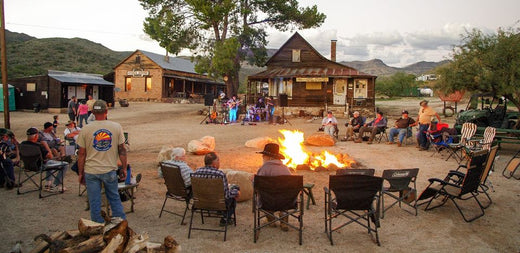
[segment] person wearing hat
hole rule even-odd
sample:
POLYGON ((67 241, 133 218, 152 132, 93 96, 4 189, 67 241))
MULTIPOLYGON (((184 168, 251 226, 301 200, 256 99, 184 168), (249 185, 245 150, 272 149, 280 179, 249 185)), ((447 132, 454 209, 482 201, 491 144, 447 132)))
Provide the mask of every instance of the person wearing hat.
MULTIPOLYGON (((41 137, 39 130, 31 126, 26 132, 27 140, 19 144, 22 145, 29 145, 39 147, 40 151, 43 158, 43 162, 46 163, 53 158, 52 152, 50 151, 48 146, 45 141, 40 141, 41 137)), ((61 183, 59 179, 65 171, 64 169, 59 172, 60 173, 55 179, 55 185, 51 185, 54 183, 51 181, 47 181, 46 185, 45 185, 43 190, 53 192, 60 188, 57 188, 61 183)), ((54 177, 49 177, 49 174, 46 175, 47 179, 51 179, 54 177)), ((38 164, 39 167, 42 164, 38 164)), ((65 190, 64 186, 62 190, 65 190)))
POLYGON ((350 125, 348 122, 344 124, 347 128, 346 132, 346 136, 340 141, 343 141, 354 140, 354 132, 359 132, 360 128, 365 124, 366 120, 366 118, 362 116, 359 115, 361 114, 357 111, 353 112, 353 116, 350 121, 350 125))
POLYGON ((418 115, 417 120, 419 126, 418 135, 418 139, 419 143, 418 148, 419 146, 420 151, 427 150, 428 148, 428 142, 427 138, 426 133, 431 123, 434 116, 438 119, 438 122, 442 122, 441 121, 439 114, 432 108, 428 106, 428 100, 424 100, 420 102, 420 107, 418 115))
POLYGON ((389 135, 389 142, 386 144, 394 144, 394 139, 395 135, 398 135, 398 139, 397 146, 400 147, 403 142, 405 138, 405 136, 409 134, 411 137, 411 127, 415 126, 416 125, 415 120, 414 120, 408 116, 408 111, 404 110, 402 112, 402 116, 398 119, 395 122, 394 127, 390 128, 389 135))
POLYGON ((359 143, 361 143, 364 132, 370 132, 371 134, 367 143, 368 144, 372 144, 376 134, 380 131, 384 131, 384 130, 387 125, 387 119, 384 117, 382 112, 378 111, 376 114, 376 118, 370 122, 365 124, 360 128, 358 138, 354 140, 354 142, 359 143))
MULTIPOLYGON (((263 164, 257 171, 256 175, 263 176, 272 176, 291 175, 291 171, 281 160, 285 158, 279 151, 279 145, 274 143, 269 143, 264 146, 264 150, 256 153, 262 154, 263 164)), ((286 223, 280 222, 280 228, 284 231, 288 231, 289 229, 286 223)), ((272 222, 275 218, 269 215, 267 217, 268 222, 272 222)), ((271 227, 276 227, 276 223, 271 223, 271 227)), ((284 219, 285 222, 288 222, 288 215, 284 219)), ((280 216, 284 216, 284 212, 280 212, 280 216)))
MULTIPOLYGON (((101 215, 101 192, 102 186, 104 184, 105 194, 112 210, 112 216, 127 219, 119 196, 117 174, 118 164, 118 160, 120 160, 122 168, 127 168, 127 152, 124 143, 125 139, 123 130, 120 124, 112 121, 106 120, 108 112, 108 108, 106 102, 102 100, 97 100, 93 105, 92 112, 97 120, 87 125, 80 132, 76 143, 79 147, 78 156, 78 182, 85 180, 90 208, 91 220, 102 223, 105 221, 101 215)), ((126 171, 123 169, 119 177, 126 178, 126 171)))
POLYGON ((274 115, 275 107, 273 99, 273 97, 271 96, 267 97, 266 98, 266 104, 267 108, 266 115, 266 121, 269 121, 269 123, 274 123, 273 119, 274 115))
POLYGON ((39 137, 38 141, 52 154, 53 157, 65 158, 65 148, 62 144, 60 139, 54 134, 53 130, 54 128, 52 123, 50 122, 46 122, 45 124, 44 122, 43 130, 39 132, 39 137))
POLYGON ((327 114, 327 116, 323 118, 322 122, 322 126, 324 130, 324 132, 328 134, 333 137, 335 136, 335 134, 338 130, 337 126, 338 122, 336 118, 332 115, 332 111, 328 111, 327 114))
POLYGON ((74 142, 76 142, 81 129, 82 128, 77 127, 75 123, 75 121, 71 121, 69 120, 65 126, 66 126, 66 129, 64 131, 64 135, 66 139, 70 140, 74 140, 74 142))
POLYGON ((16 159, 18 156, 16 152, 17 150, 17 142, 15 138, 13 133, 9 130, 1 127, 0 132, 0 188, 6 187, 7 191, 19 186, 18 185, 15 180, 14 169, 14 163, 12 159, 16 159), (15 149, 14 150, 12 144, 14 144, 15 149))

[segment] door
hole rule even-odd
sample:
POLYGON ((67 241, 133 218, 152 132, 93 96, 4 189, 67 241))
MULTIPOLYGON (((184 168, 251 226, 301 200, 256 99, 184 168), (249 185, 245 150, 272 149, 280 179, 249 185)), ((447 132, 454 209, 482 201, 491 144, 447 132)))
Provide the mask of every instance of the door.
POLYGON ((334 79, 333 94, 333 104, 336 105, 345 105, 346 94, 347 86, 347 80, 345 79, 334 79))

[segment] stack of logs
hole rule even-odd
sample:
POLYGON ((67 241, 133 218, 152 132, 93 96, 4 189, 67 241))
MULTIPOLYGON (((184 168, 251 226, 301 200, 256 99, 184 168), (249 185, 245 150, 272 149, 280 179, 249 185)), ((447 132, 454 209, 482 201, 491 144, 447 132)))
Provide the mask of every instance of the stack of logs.
POLYGON ((114 252, 121 253, 175 253, 180 251, 180 247, 176 241, 170 236, 165 237, 163 244, 148 242, 149 238, 148 234, 136 234, 128 225, 127 221, 116 217, 108 221, 104 224, 85 219, 80 219, 77 230, 66 231, 54 233, 50 236, 43 234, 36 237, 37 245, 30 253, 80 253, 95 252, 110 253, 114 252))

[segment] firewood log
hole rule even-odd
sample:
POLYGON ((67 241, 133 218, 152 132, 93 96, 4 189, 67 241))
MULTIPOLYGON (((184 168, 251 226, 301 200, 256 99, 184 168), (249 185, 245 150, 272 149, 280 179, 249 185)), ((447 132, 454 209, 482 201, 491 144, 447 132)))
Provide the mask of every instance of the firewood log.
POLYGON ((106 245, 106 244, 103 239, 103 235, 96 235, 89 237, 91 238, 87 240, 83 242, 82 242, 75 246, 63 249, 60 253, 89 253, 100 252, 106 245))
POLYGON ((136 235, 130 236, 130 238, 128 241, 128 243, 124 252, 125 253, 135 253, 142 249, 144 249, 146 247, 146 243, 147 243, 149 239, 149 235, 146 233, 145 233, 141 235, 136 235))
MULTIPOLYGON (((36 247, 32 249, 29 253, 42 253, 46 251, 49 248, 50 242, 44 241, 43 238, 36 244, 36 247)), ((49 237, 51 241, 56 240, 62 240, 66 238, 67 238, 67 233, 64 231, 60 231, 62 232, 57 232, 53 234, 49 237)), ((36 240, 38 237, 34 239, 36 240)))
POLYGON ((103 232, 104 224, 81 218, 79 221, 78 225, 78 229, 81 234, 82 235, 86 236, 97 235, 101 234, 103 232))
POLYGON ((116 226, 111 226, 115 223, 107 224, 104 230, 105 230, 103 237, 104 241, 108 244, 117 234, 121 235, 123 239, 123 243, 117 248, 116 252, 119 253, 123 253, 125 247, 128 241, 129 236, 128 235, 128 224, 127 220, 116 219, 112 219, 112 222, 119 222, 116 226))
MULTIPOLYGON (((147 242, 146 245, 147 253, 154 253, 161 252, 160 250, 162 245, 163 244, 157 243, 147 242)), ((165 251, 161 251, 163 252, 165 251)))
POLYGON ((119 248, 122 246, 123 240, 123 236, 119 234, 118 234, 114 236, 107 245, 101 252, 102 253, 113 253, 117 252, 118 248, 119 248))

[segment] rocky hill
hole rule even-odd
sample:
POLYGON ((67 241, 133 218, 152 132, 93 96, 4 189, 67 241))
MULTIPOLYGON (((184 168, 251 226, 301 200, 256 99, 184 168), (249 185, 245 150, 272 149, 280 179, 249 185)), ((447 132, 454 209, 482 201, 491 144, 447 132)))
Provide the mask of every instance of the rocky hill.
POLYGON ((380 76, 389 76, 394 74, 398 72, 403 72, 416 75, 417 76, 424 74, 430 71, 436 67, 443 64, 447 63, 449 61, 433 62, 429 62, 423 61, 412 64, 402 68, 392 67, 385 64, 382 60, 378 59, 371 59, 373 60, 363 61, 339 62, 345 65, 352 67, 360 71, 370 74, 380 76))

